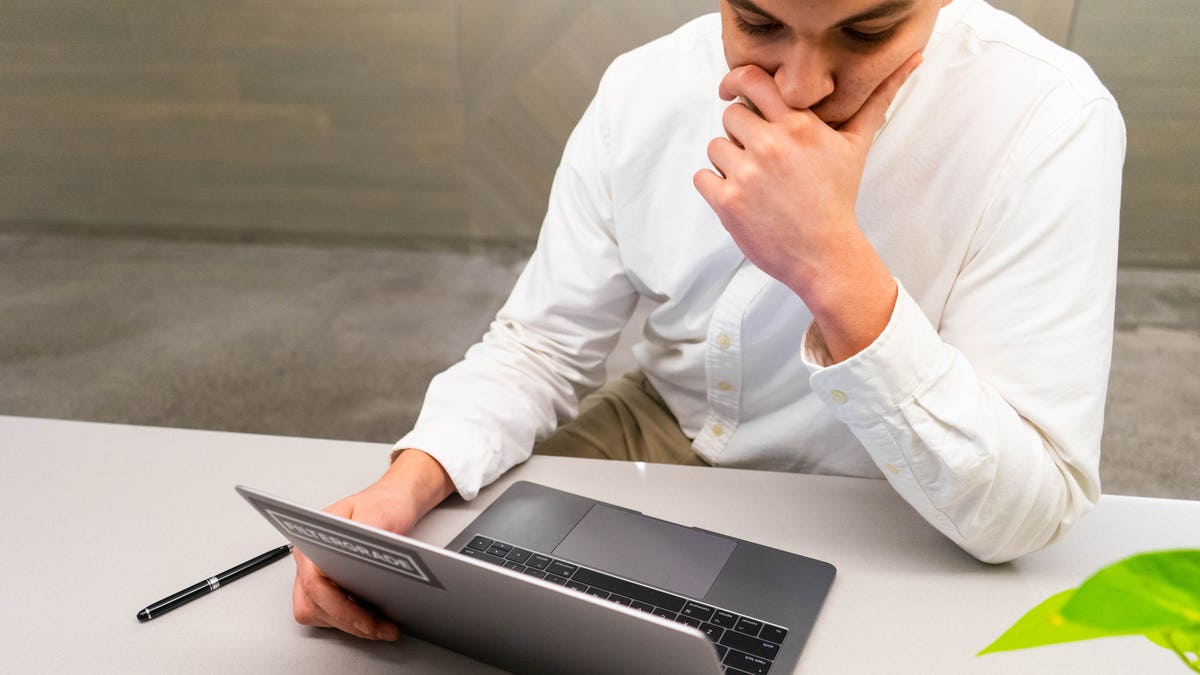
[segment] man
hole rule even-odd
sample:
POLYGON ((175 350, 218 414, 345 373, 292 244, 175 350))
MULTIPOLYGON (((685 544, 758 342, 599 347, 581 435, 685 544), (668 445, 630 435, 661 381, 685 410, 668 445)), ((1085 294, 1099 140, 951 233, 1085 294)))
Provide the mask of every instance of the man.
MULTIPOLYGON (((981 561, 1005 561, 1046 545, 1095 504, 1099 494, 1099 444, 1111 346, 1123 125, 1114 101, 1083 62, 978 0, 722 0, 720 17, 704 17, 614 61, 564 151, 537 249, 489 332, 464 360, 433 380, 416 428, 398 443, 393 464, 377 483, 329 508, 333 513, 401 533, 454 490, 467 497, 537 451, 883 477, 931 524, 981 561), (580 400, 603 382, 603 362, 639 297, 653 305, 635 354, 640 370, 589 398, 577 420, 580 400)), ((293 604, 298 621, 393 640, 398 629, 357 606, 300 555, 293 604)))

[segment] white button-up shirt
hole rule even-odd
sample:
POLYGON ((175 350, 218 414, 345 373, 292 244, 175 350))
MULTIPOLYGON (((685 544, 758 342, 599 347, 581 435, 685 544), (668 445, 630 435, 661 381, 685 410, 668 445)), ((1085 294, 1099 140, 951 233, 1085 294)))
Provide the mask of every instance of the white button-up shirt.
POLYGON ((885 478, 930 523, 973 555, 989 562, 1010 559, 1048 543, 1092 506, 1099 496, 1099 450, 1112 339, 1120 185, 1125 131, 1115 102, 1084 62, 979 0, 957 0, 942 11, 922 65, 900 91, 869 155, 856 208, 857 221, 901 286, 889 324, 874 343, 848 360, 833 364, 801 298, 748 262, 691 183, 694 172, 707 166, 706 144, 723 133, 718 84, 726 72, 718 15, 705 16, 614 61, 603 78, 596 96, 566 145, 537 248, 491 328, 464 360, 433 379, 416 427, 395 446, 424 449, 440 461, 466 499, 529 455, 532 445, 577 413, 579 399, 603 382, 605 360, 640 297, 653 304, 633 355, 705 460, 714 465, 885 478))

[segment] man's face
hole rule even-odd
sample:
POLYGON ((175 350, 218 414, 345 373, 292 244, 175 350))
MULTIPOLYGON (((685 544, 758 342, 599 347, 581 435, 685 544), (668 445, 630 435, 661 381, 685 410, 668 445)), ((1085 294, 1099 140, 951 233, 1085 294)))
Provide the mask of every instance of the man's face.
POLYGON ((730 69, 745 65, 757 65, 773 76, 786 104, 794 108, 809 109, 834 128, 854 115, 872 92, 912 54, 924 48, 932 32, 939 10, 951 0, 721 0, 724 51, 730 69))

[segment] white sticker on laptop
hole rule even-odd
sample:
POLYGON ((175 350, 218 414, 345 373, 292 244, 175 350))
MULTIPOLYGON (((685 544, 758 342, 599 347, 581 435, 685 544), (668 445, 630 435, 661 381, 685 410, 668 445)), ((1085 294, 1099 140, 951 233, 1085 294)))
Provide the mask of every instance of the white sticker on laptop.
POLYGON ((386 546, 336 530, 327 525, 320 525, 289 515, 266 509, 267 513, 281 529, 292 535, 328 549, 348 555, 439 589, 443 588, 423 563, 417 553, 390 543, 386 546))

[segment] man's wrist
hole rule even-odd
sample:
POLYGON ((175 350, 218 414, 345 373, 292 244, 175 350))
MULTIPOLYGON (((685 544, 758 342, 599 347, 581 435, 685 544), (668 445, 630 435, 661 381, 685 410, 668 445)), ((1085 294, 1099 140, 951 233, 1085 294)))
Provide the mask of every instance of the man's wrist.
POLYGON ((846 360, 874 342, 887 325, 896 301, 897 288, 894 278, 870 243, 855 226, 857 236, 848 238, 835 248, 814 268, 817 272, 787 285, 806 303, 835 363, 846 360))
POLYGON ((455 484, 440 463, 429 453, 413 448, 405 448, 396 453, 390 466, 378 482, 390 486, 395 486, 410 492, 425 513, 433 508, 456 490, 455 484))

